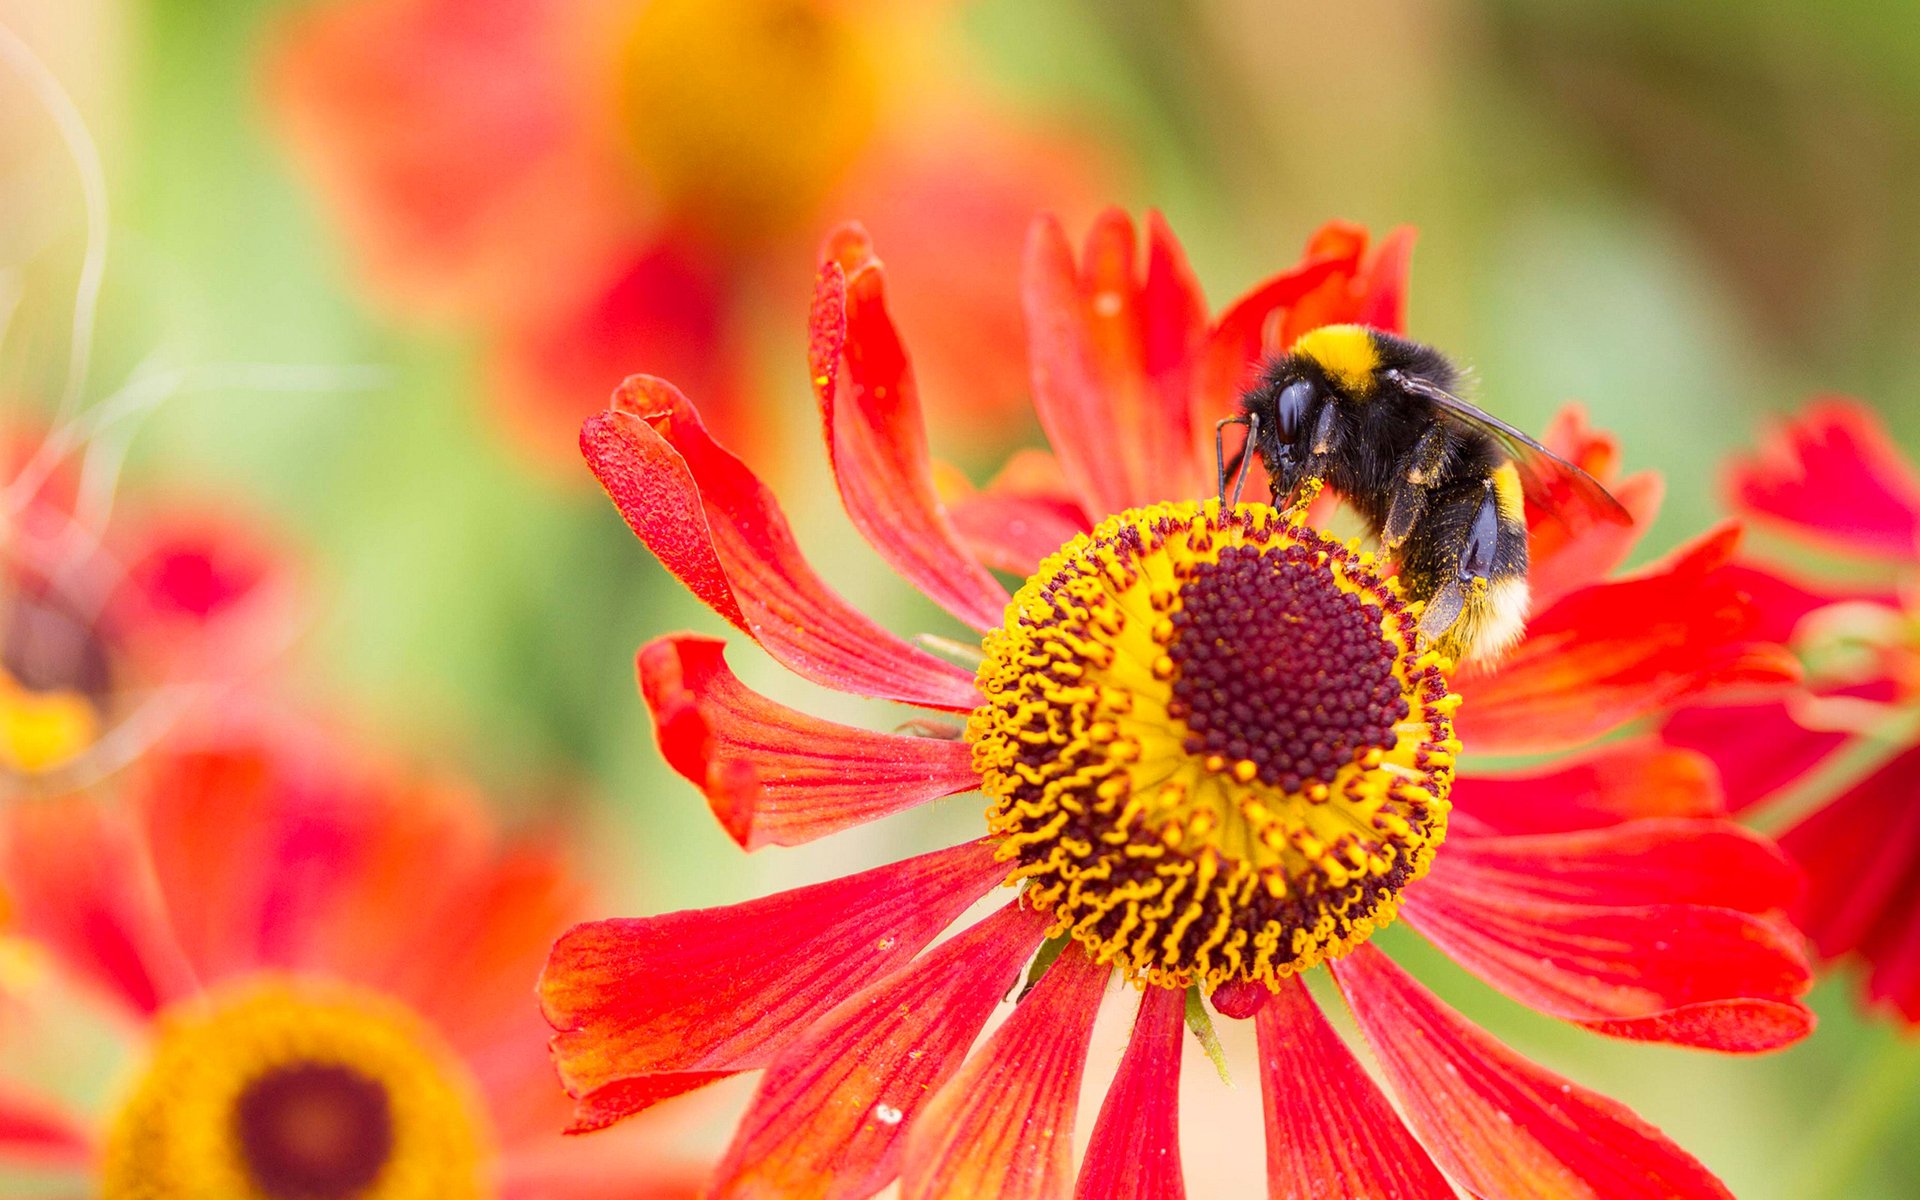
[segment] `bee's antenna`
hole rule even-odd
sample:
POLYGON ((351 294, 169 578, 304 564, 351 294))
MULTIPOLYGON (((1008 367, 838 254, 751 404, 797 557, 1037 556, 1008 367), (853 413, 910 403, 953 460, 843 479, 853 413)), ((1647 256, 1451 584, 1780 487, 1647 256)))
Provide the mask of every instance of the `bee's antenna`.
POLYGON ((1230 471, 1237 470, 1238 474, 1235 485, 1232 502, 1237 504, 1246 473, 1248 453, 1257 433, 1257 418, 1248 413, 1222 419, 1216 423, 1216 446, 1217 492, 1222 504, 1227 503, 1227 477, 1230 471), (1249 428, 1248 436, 1234 457, 1232 467, 1224 450, 1224 428, 1230 425, 1243 425, 1249 428))

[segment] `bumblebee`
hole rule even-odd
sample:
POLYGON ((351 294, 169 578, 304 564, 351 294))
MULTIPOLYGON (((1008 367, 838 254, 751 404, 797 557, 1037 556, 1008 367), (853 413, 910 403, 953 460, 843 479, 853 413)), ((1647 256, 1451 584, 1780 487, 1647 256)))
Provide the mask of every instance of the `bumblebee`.
POLYGON ((1241 415, 1223 420, 1215 433, 1218 452, 1225 425, 1244 424, 1248 435, 1232 463, 1221 452, 1219 481, 1223 500, 1229 471, 1238 470, 1235 498, 1243 484, 1249 448, 1267 470, 1277 503, 1290 503, 1307 487, 1330 486, 1368 523, 1411 599, 1423 602, 1421 639, 1454 660, 1496 658, 1521 635, 1529 607, 1527 499, 1564 522, 1594 518, 1628 524, 1627 511, 1596 480, 1522 432, 1457 396, 1457 369, 1434 349, 1371 328, 1339 324, 1302 334, 1288 354, 1265 365, 1259 382, 1243 395, 1241 415))

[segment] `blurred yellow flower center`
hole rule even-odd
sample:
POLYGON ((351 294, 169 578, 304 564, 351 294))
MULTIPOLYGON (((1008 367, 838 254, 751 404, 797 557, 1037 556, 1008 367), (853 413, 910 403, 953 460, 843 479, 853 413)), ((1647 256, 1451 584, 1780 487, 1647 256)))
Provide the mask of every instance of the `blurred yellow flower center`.
POLYGON ((11 569, 0 587, 0 767, 25 776, 53 772, 80 757, 100 739, 104 723, 103 707, 112 685, 106 647, 93 623, 83 618, 51 584, 29 571, 11 569))
POLYGON ((1007 626, 988 635, 978 682, 987 700, 969 719, 968 734, 1003 854, 1027 881, 1026 897, 1103 960, 1118 963, 1135 982, 1170 986, 1275 981, 1362 944, 1393 917, 1401 888, 1424 873, 1445 833, 1455 752, 1450 716, 1457 706, 1437 655, 1417 649, 1417 614, 1357 547, 1332 541, 1265 505, 1160 504, 1119 514, 1048 558, 1010 604, 1007 626))
POLYGON ((647 0, 630 32, 622 80, 623 127, 635 162, 676 219, 735 247, 777 233, 808 218, 838 182, 874 132, 880 79, 873 51, 849 14, 824 0, 647 0))
POLYGON ((271 978, 162 1014, 150 1062, 112 1124, 103 1159, 103 1196, 109 1200, 457 1200, 488 1195, 487 1126, 466 1072, 417 1016, 383 996, 353 988, 271 978))

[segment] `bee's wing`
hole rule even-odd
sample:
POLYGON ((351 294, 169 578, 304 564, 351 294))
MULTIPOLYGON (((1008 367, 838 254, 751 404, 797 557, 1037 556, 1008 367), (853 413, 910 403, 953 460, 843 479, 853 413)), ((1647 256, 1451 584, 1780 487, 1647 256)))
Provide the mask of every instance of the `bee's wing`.
POLYGON ((1632 524, 1632 517, 1610 492, 1583 469, 1553 453, 1526 433, 1428 381, 1393 370, 1391 378, 1408 391, 1433 402, 1450 417, 1497 440, 1515 463, 1526 497, 1564 523, 1570 510, 1578 508, 1615 524, 1632 524))

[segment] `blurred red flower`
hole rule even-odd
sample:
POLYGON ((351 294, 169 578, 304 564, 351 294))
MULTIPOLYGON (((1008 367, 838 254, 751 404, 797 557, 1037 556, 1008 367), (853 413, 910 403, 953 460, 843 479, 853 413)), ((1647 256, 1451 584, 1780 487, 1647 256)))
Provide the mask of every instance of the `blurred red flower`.
POLYGON ((786 667, 819 684, 924 710, 903 732, 875 733, 822 720, 749 691, 728 669, 718 639, 664 636, 640 651, 638 674, 663 753, 744 847, 800 843, 941 797, 981 789, 990 803, 982 839, 822 884, 723 908, 580 925, 555 946, 540 988, 578 1130, 596 1129, 725 1075, 766 1071, 708 1195, 860 1198, 900 1177, 903 1196, 1180 1197, 1175 1080, 1183 1010, 1256 1017, 1274 1195, 1725 1197, 1715 1177, 1625 1108, 1522 1059, 1445 1005, 1368 941, 1395 914, 1490 985, 1539 1011, 1615 1036, 1740 1052, 1777 1048, 1808 1032, 1805 961, 1777 910, 1793 896, 1794 874, 1767 841, 1717 817, 1710 773, 1695 756, 1634 738, 1521 777, 1454 779, 1456 753, 1563 753, 1684 698, 1791 676, 1792 663, 1764 642, 1726 564, 1736 537, 1719 529, 1640 573, 1609 577, 1657 506, 1657 481, 1617 478, 1615 444, 1568 414, 1548 440, 1614 486, 1635 524, 1535 531, 1538 608, 1526 638, 1496 670, 1462 671, 1414 644, 1414 618, 1369 556, 1262 506, 1190 502, 1214 492, 1211 431, 1261 358, 1320 321, 1402 328, 1408 233, 1375 245, 1351 226, 1321 230, 1303 261, 1212 318, 1178 245, 1156 217, 1141 262, 1131 221, 1108 213, 1077 260, 1056 223, 1041 222, 1028 244, 1025 290, 1035 402, 1053 453, 1029 452, 983 492, 942 497, 930 470, 914 373, 889 313, 883 270, 861 230, 838 234, 819 275, 809 350, 830 460, 848 515, 870 544, 919 589, 983 637, 977 674, 891 634, 848 606, 806 564, 772 495, 669 383, 634 377, 582 432, 584 454, 632 529, 691 590, 786 667), (1076 1177, 1070 1143, 1093 1015, 1114 972, 1143 990, 1133 1036, 1076 1177), (1398 1113, 1322 1014, 1302 976, 1323 961, 1381 1065, 1398 1113), (934 940, 999 885, 1025 889, 947 941, 934 940), (976 1053, 968 1050, 1025 970, 1030 988, 976 1053), (988 565, 1026 577, 1012 598, 988 565))
MULTIPOLYGON (((553 1082, 526 990, 551 939, 581 907, 582 895, 548 846, 500 839, 467 789, 352 760, 308 732, 251 728, 168 742, 141 761, 120 804, 82 795, 18 805, 5 812, 0 882, 12 904, 13 932, 43 947, 59 979, 106 1004, 129 1034, 127 1078, 111 1111, 83 1115, 12 1080, 0 1085, 0 1164, 83 1172, 105 1196, 327 1196, 591 1198, 691 1197, 691 1177, 650 1144, 626 1136, 602 1148, 565 1146, 554 1132, 567 1101, 553 1082)), ((32 1004, 11 1015, 15 1036, 46 1036, 67 1011, 32 1004)))
POLYGON ((1867 965, 1864 989, 1869 1002, 1920 1023, 1920 817, 1907 772, 1920 765, 1915 719, 1920 713, 1920 572, 1920 477, 1868 408, 1846 399, 1816 401, 1775 431, 1756 454, 1731 462, 1725 483, 1736 513, 1800 545, 1852 560, 1862 568, 1850 582, 1821 581, 1778 564, 1755 561, 1741 568, 1740 585, 1752 595, 1767 636, 1789 644, 1808 665, 1804 686, 1682 712, 1665 727, 1667 741, 1708 754, 1720 768, 1729 805, 1736 812, 1753 811, 1852 756, 1879 753, 1878 764, 1799 817, 1780 836, 1780 844, 1807 871, 1807 892, 1795 915, 1824 958, 1857 957, 1867 965))
POLYGON ((358 249, 377 291, 402 313, 437 313, 484 330, 496 385, 532 448, 561 456, 595 397, 640 364, 709 398, 709 414, 733 437, 765 435, 737 409, 750 390, 757 312, 785 310, 784 296, 803 286, 824 213, 867 212, 926 298, 905 320, 923 334, 923 365, 965 405, 956 433, 979 432, 979 416, 1007 416, 1024 391, 1018 346, 1018 296, 1011 285, 1026 217, 1038 207, 1071 205, 1092 194, 1093 157, 1084 140, 1027 127, 986 99, 953 34, 950 6, 846 0, 646 0, 348 0, 314 5, 285 24, 268 68, 273 105, 289 145, 358 249))
POLYGON ((8 793, 54 791, 99 777, 127 763, 207 695, 246 678, 289 639, 296 614, 296 569, 263 530, 208 505, 144 495, 116 516, 82 490, 79 457, 39 435, 0 431, 0 775, 8 793))

